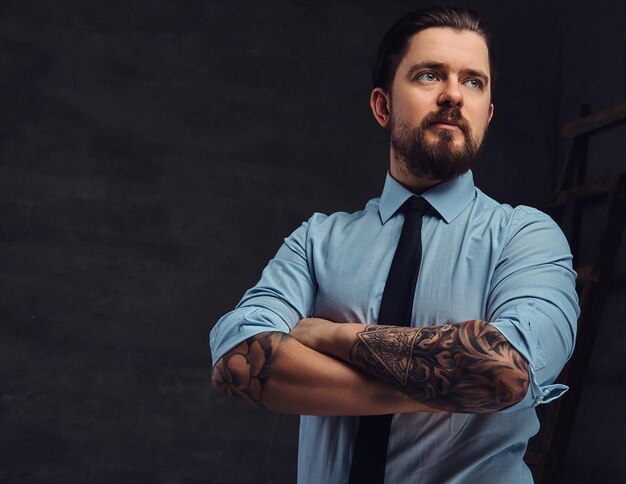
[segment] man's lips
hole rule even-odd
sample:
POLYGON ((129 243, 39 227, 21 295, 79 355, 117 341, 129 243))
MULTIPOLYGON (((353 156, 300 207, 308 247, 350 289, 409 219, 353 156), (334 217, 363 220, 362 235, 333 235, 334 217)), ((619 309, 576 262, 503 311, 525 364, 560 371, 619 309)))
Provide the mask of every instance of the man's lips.
POLYGON ((435 120, 430 124, 432 125, 451 129, 454 128, 461 129, 461 124, 458 120, 451 118, 441 118, 435 120))
POLYGON ((436 129, 456 132, 457 131, 464 133, 466 132, 465 124, 462 119, 448 118, 435 118, 429 125, 430 128, 436 129))

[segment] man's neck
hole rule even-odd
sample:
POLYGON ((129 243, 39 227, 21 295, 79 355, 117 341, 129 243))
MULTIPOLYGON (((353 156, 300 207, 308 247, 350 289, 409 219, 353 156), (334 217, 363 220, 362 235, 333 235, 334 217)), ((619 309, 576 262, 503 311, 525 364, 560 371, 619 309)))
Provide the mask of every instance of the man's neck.
POLYGON ((432 180, 427 178, 414 176, 410 173, 398 163, 392 159, 390 165, 390 173, 393 178, 410 191, 415 194, 419 195, 437 184, 441 183, 441 180, 432 180))

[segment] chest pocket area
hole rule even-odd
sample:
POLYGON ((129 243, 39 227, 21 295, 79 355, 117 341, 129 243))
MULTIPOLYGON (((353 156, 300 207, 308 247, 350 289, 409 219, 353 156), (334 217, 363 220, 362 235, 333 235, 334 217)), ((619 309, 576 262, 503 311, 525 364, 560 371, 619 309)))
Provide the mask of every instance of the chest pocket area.
POLYGON ((347 322, 376 323, 385 282, 389 268, 388 263, 382 262, 371 254, 365 253, 358 257, 340 250, 341 252, 325 259, 322 270, 318 270, 318 290, 315 305, 314 316, 331 320, 337 322, 347 322))

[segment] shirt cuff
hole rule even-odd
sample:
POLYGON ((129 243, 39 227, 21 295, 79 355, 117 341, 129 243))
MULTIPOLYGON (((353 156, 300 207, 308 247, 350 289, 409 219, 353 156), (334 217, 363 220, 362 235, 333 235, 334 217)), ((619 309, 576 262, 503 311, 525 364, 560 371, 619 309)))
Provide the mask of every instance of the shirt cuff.
POLYGON ((570 388, 565 385, 553 382, 558 375, 547 369, 547 357, 549 353, 541 342, 542 338, 536 325, 541 323, 539 319, 540 312, 535 309, 530 314, 526 307, 517 307, 506 317, 502 317, 491 323, 524 358, 528 363, 529 386, 525 396, 520 402, 502 411, 509 412, 534 407, 544 403, 548 403, 563 395, 570 388), (533 319, 538 320, 533 323, 533 319))
POLYGON ((245 306, 234 310, 228 313, 221 318, 210 332, 210 344, 213 367, 222 356, 240 343, 251 337, 263 332, 271 331, 276 332, 290 333, 290 327, 287 323, 279 314, 265 307, 251 306, 245 306))
POLYGON ((548 403, 562 396, 569 388, 568 386, 561 384, 557 384, 539 385, 536 380, 535 371, 531 364, 529 364, 529 387, 524 399, 512 406, 501 411, 504 412, 512 412, 538 406, 538 405, 548 403))

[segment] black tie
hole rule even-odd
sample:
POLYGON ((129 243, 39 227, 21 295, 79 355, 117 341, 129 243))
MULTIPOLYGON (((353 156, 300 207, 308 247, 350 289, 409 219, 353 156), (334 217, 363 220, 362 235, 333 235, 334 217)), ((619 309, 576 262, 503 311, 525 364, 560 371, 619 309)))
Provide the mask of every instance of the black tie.
MULTIPOLYGON (((400 237, 389 272, 382 298, 378 321, 381 324, 403 326, 410 326, 414 293, 420 266, 422 249, 421 236, 422 215, 430 205, 422 197, 411 197, 401 207, 405 214, 405 219, 400 237)), ((368 416, 361 417, 356 437, 350 473, 349 484, 382 484, 384 480, 388 440, 393 414, 388 415, 368 416)))

